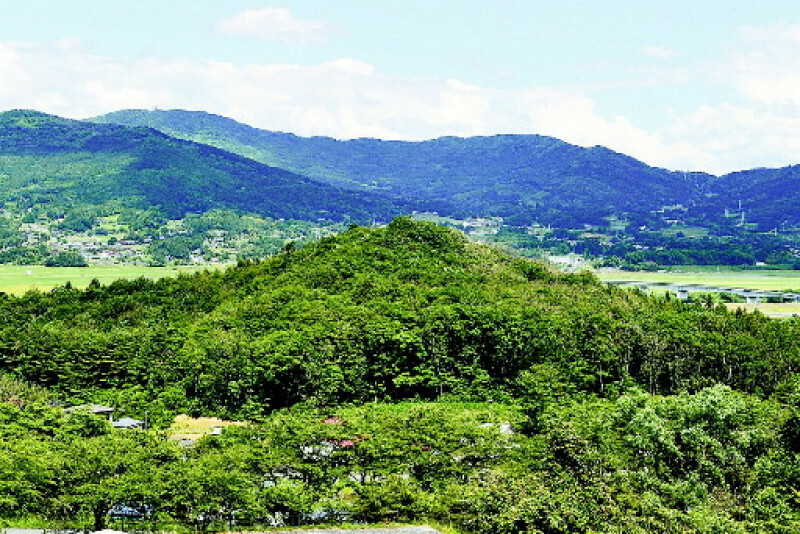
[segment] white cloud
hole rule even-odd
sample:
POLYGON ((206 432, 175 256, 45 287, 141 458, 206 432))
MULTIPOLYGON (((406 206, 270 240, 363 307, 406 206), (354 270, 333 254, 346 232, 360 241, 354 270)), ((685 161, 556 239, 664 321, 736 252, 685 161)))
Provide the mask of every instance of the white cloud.
POLYGON ((25 43, 0 43, 0 109, 32 108, 73 118, 83 118, 125 108, 175 108, 203 110, 227 116, 257 127, 306 135, 326 135, 338 138, 367 137, 420 140, 445 135, 467 136, 500 133, 534 133, 553 136, 584 146, 603 145, 651 164, 677 169, 706 170, 718 173, 759 166, 776 166, 800 163, 800 87, 798 59, 788 52, 795 32, 789 28, 783 41, 756 40, 759 34, 752 29, 744 38, 747 45, 729 64, 721 66, 715 76, 738 91, 738 100, 704 105, 670 117, 666 125, 657 130, 642 128, 623 115, 606 115, 591 96, 593 88, 533 87, 523 91, 479 86, 452 79, 396 77, 379 72, 370 64, 355 58, 340 58, 314 65, 264 64, 239 65, 211 60, 146 57, 115 59, 97 55, 77 41, 66 40, 44 46, 25 43), (768 55, 762 47, 783 52, 768 55))
POLYGON ((0 99, 12 99, 22 92, 23 93, 31 87, 31 80, 25 67, 23 62, 22 53, 17 46, 7 45, 0 45, 0 99))
POLYGON ((290 10, 282 8, 268 7, 261 9, 245 10, 219 23, 215 29, 222 34, 241 37, 248 37, 266 41, 278 41, 286 43, 324 43, 331 34, 332 28, 327 22, 320 20, 295 18, 290 10))
POLYGON ((743 26, 739 31, 744 41, 749 44, 765 44, 782 46, 779 43, 784 43, 800 45, 800 24, 789 25, 783 24, 760 27, 752 26, 743 26))
POLYGON ((358 76, 368 76, 375 73, 373 66, 368 63, 350 58, 341 58, 339 59, 326 62, 321 65, 322 69, 334 73, 358 76))
POLYGON ((536 133, 553 136, 583 146, 601 145, 619 152, 641 159, 650 164, 670 168, 687 168, 686 162, 695 161, 701 158, 701 154, 689 144, 677 139, 667 142, 660 133, 647 131, 636 126, 623 116, 605 117, 597 110, 594 100, 582 94, 566 92, 560 90, 539 88, 518 95, 514 106, 527 116, 527 121, 536 133))
POLYGON ((479 88, 451 80, 396 78, 376 73, 372 65, 352 58, 341 58, 310 66, 275 64, 236 65, 212 60, 168 60, 150 57, 115 60, 94 55, 78 46, 66 49, 57 44, 39 45, 0 42, 0 109, 27 107, 75 118, 87 117, 123 108, 171 108, 200 109, 229 116, 255 126, 307 135, 328 135, 341 138, 365 136, 406 139, 420 139, 444 134, 469 135, 482 132, 480 117, 488 112, 488 105, 479 88))
POLYGON ((646 46, 640 49, 641 53, 646 56, 658 59, 671 59, 679 57, 680 53, 674 50, 659 46, 652 45, 650 46, 646 46))
POLYGON ((694 147, 698 154, 691 160, 696 168, 708 169, 719 173, 761 166, 776 167, 800 162, 796 155, 800 153, 800 116, 795 114, 775 113, 756 106, 726 103, 714 106, 702 106, 692 113, 678 118, 667 132, 672 139, 680 139, 694 147))
POLYGON ((717 82, 730 87, 737 94, 724 102, 706 104, 682 116, 677 117, 665 133, 666 139, 681 140, 694 146, 699 155, 691 160, 693 165, 718 172, 723 172, 759 166, 775 167, 800 163, 800 62, 800 56, 797 52, 800 45, 800 25, 779 25, 763 27, 745 27, 740 29, 729 60, 709 68, 717 82))
POLYGON ((770 105, 789 104, 800 109, 800 72, 795 73, 788 73, 777 76, 761 75, 763 76, 749 76, 739 81, 739 88, 749 99, 770 105))
POLYGON ((728 67, 731 73, 732 82, 744 97, 758 103, 768 105, 790 105, 800 113, 800 55, 798 51, 800 44, 800 25, 789 26, 779 25, 761 28, 745 27, 740 30, 742 42, 734 59, 728 67))

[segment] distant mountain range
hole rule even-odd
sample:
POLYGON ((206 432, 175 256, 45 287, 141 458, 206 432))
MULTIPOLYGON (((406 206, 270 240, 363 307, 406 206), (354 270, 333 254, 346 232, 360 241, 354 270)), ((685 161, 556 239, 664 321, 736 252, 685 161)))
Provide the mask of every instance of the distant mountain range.
POLYGON ((0 114, 0 194, 6 202, 12 202, 22 209, 45 205, 57 212, 91 205, 96 210, 112 212, 120 207, 144 209, 157 207, 169 218, 180 218, 189 213, 202 213, 216 208, 258 213, 279 218, 344 220, 367 220, 379 213, 388 218, 410 209, 405 203, 371 192, 346 190, 206 145, 168 136, 151 128, 126 126, 69 120, 33 111, 13 111, 0 114))
POLYGON ((679 205, 695 221, 722 221, 733 211, 744 211, 747 222, 756 223, 761 230, 800 226, 800 166, 742 171, 718 177, 709 174, 677 172, 653 167, 603 147, 584 148, 553 138, 535 135, 504 135, 465 138, 447 137, 421 142, 384 141, 375 139, 336 140, 324 137, 306 137, 257 129, 223 117, 202 112, 127 110, 84 121, 68 120, 34 111, 13 111, 0 114, 0 196, 23 207, 38 204, 126 205, 144 209, 157 206, 171 219, 220 207, 274 217, 313 220, 387 220, 400 213, 424 209, 452 216, 501 216, 511 225, 525 225, 535 222, 563 227, 602 223, 609 215, 635 220, 663 207, 679 205))
POLYGON ((95 119, 100 122, 151 127, 173 136, 208 144, 333 185, 361 190, 388 192, 426 203, 433 210, 456 216, 497 215, 527 223, 537 221, 562 225, 594 221, 613 213, 646 211, 662 205, 692 200, 694 192, 693 184, 683 174, 650 167, 634 159, 601 147, 586 149, 553 138, 534 135, 507 135, 465 138, 446 137, 422 142, 385 141, 374 139, 338 140, 322 137, 303 138, 290 134, 259 130, 219 116, 186 111, 121 111, 95 119))
POLYGON ((800 165, 774 169, 752 169, 728 174, 710 184, 708 201, 698 208, 705 208, 705 213, 698 209, 700 215, 708 215, 709 219, 719 218, 720 214, 732 207, 741 208, 745 220, 756 224, 762 230, 793 228, 800 226, 800 165))
POLYGON ((127 110, 93 119, 97 122, 151 127, 169 135, 207 144, 332 185, 359 190, 387 192, 418 201, 445 213, 459 215, 499 215, 521 223, 540 222, 564 226, 596 222, 605 216, 646 213, 670 205, 683 205, 695 219, 720 220, 726 210, 743 208, 749 221, 764 227, 800 225, 800 166, 743 171, 719 177, 704 173, 685 173, 656 168, 603 147, 582 148, 551 137, 532 135, 504 135, 464 138, 448 137, 422 142, 408 142, 361 139, 342 141, 324 137, 303 138, 292 134, 256 129, 227 118, 202 112, 127 110))

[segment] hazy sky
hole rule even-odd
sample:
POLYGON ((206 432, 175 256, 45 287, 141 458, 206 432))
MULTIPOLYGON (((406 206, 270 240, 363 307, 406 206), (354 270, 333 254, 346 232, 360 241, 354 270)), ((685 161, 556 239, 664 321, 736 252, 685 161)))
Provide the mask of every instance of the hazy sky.
POLYGON ((800 3, 796 0, 295 0, 0 0, 0 109, 31 108, 73 118, 83 118, 125 108, 193 109, 218 113, 261 128, 343 138, 425 139, 445 135, 467 136, 500 133, 548 134, 584 146, 601 144, 655 165, 676 169, 721 172, 761 166, 774 167, 800 163, 800 3))

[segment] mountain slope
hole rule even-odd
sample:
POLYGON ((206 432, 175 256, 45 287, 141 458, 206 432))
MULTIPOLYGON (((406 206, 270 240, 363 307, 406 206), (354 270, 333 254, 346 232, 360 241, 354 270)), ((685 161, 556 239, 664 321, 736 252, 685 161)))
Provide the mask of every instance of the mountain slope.
POLYGON ((692 304, 606 286, 587 274, 568 275, 472 242, 450 229, 400 218, 381 228, 352 227, 344 233, 263 260, 172 279, 119 281, 81 291, 67 286, 16 298, 0 295, 0 463, 4 474, 0 518, 6 523, 28 517, 98 531, 117 502, 156 512, 137 520, 139 526, 180 525, 185 531, 227 529, 234 510, 237 527, 259 532, 267 521, 411 521, 433 514, 442 522, 476 534, 523 532, 713 532, 799 532, 800 516, 796 492, 800 427, 796 401, 800 356, 800 322, 692 304), (247 425, 230 425, 188 447, 167 438, 200 437, 175 423, 168 432, 117 429, 85 412, 44 404, 50 397, 75 404, 98 403, 163 429, 180 413, 246 419, 247 425))
POLYGON ((771 392, 795 372, 800 354, 798 322, 775 323, 761 315, 749 315, 654 298, 606 286, 590 276, 557 273, 536 262, 514 258, 499 250, 474 243, 453 230, 400 217, 384 228, 357 227, 297 250, 288 250, 261 262, 176 279, 119 281, 105 287, 90 286, 85 292, 65 287, 46 293, 31 292, 20 298, 0 297, 0 371, 67 392, 86 394, 104 388, 144 388, 149 399, 164 396, 186 409, 233 415, 249 410, 254 413, 306 401, 328 404, 388 398, 434 398, 445 392, 501 398, 518 390, 518 379, 534 365, 547 364, 558 368, 576 389, 599 392, 612 382, 631 379, 655 391, 674 392, 717 381, 745 390, 771 392))
POLYGON ((0 114, 0 195, 22 210, 43 205, 66 207, 85 206, 95 210, 112 212, 122 206, 146 209, 156 206, 172 219, 217 208, 257 213, 265 216, 300 219, 369 219, 378 215, 390 216, 398 210, 389 199, 365 192, 345 191, 281 169, 276 169, 213 147, 173 138, 151 129, 89 123, 64 119, 33 111, 13 111, 0 114))
POLYGON ((699 172, 689 175, 651 167, 634 159, 602 147, 582 148, 553 138, 534 135, 505 135, 465 138, 448 137, 421 142, 382 141, 374 139, 338 140, 322 137, 304 138, 288 134, 255 129, 226 118, 201 112, 127 110, 92 119, 99 122, 151 127, 172 135, 216 146, 329 183, 355 188, 387 190, 409 198, 424 199, 442 211, 463 215, 500 215, 518 219, 522 222, 538 221, 565 224, 594 222, 610 214, 641 213, 671 204, 693 204, 713 177, 699 172))
POLYGON ((718 217, 726 210, 740 214, 740 206, 744 213, 744 221, 756 223, 761 231, 766 231, 800 226, 800 165, 774 169, 756 169, 737 172, 722 176, 710 189, 711 196, 708 201, 698 206, 707 212, 710 217, 718 217))

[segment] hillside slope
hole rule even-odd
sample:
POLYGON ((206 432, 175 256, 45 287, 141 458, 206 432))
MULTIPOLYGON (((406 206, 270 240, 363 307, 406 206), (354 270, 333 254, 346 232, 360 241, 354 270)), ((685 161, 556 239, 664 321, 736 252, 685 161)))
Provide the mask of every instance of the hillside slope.
POLYGON ((173 138, 151 129, 95 124, 64 119, 33 111, 13 111, 0 114, 0 193, 12 210, 45 210, 55 217, 67 210, 83 207, 99 214, 111 214, 123 207, 146 209, 157 207, 170 218, 180 218, 189 213, 201 213, 216 208, 250 212, 277 218, 341 220, 347 218, 363 220, 384 216, 389 217, 397 211, 392 200, 365 192, 345 191, 281 169, 277 169, 209 146, 173 138))
POLYGON ((401 217, 383 228, 351 227, 348 231, 259 262, 244 262, 224 272, 205 272, 173 279, 122 281, 81 291, 66 287, 16 298, 0 295, 0 424, 0 519, 98 530, 119 525, 109 512, 119 504, 147 511, 136 523, 153 531, 180 528, 202 532, 236 528, 259 533, 267 525, 323 522, 418 522, 429 517, 474 534, 621 532, 797 533, 800 521, 796 487, 800 468, 800 418, 797 414, 800 323, 655 297, 603 285, 589 275, 567 275, 467 240, 462 233, 401 217), (248 420, 190 444, 169 441, 164 432, 112 428, 107 420, 43 402, 50 400, 99 403, 156 428, 168 426, 178 412, 248 420))
POLYGON ((603 285, 590 276, 558 274, 535 262, 517 259, 495 249, 473 243, 455 231, 402 218, 381 229, 357 228, 257 263, 244 263, 230 270, 156 281, 138 280, 80 291, 68 288, 0 300, 4 322, 0 330, 0 372, 9 372, 72 395, 84 396, 112 387, 161 406, 228 416, 259 413, 305 401, 320 404, 379 399, 432 398, 449 393, 490 399, 515 394, 521 374, 536 365, 549 364, 576 390, 601 392, 614 381, 636 381, 654 392, 673 392, 719 381, 747 391, 772 391, 791 377, 800 360, 799 322, 777 323, 759 315, 730 314, 723 308, 707 308, 639 295, 603 285))
POLYGON ((737 214, 744 210, 744 221, 757 224, 760 231, 781 230, 800 226, 800 165, 774 169, 753 169, 729 174, 721 177, 708 191, 712 194, 706 201, 699 204, 698 210, 710 217, 718 218, 727 211, 737 214))
POLYGON ((557 224, 592 223, 609 214, 643 213, 670 204, 690 205, 697 200, 713 177, 700 173, 685 174, 651 167, 634 159, 602 147, 582 148, 553 138, 535 135, 505 135, 465 138, 448 137, 421 142, 407 142, 360 139, 344 141, 321 137, 305 138, 289 134, 256 129, 226 118, 201 112, 127 110, 92 119, 99 122, 151 127, 175 136, 209 144, 330 183, 349 187, 383 190, 426 201, 440 212, 459 215, 500 215, 524 222, 539 221, 557 224))

